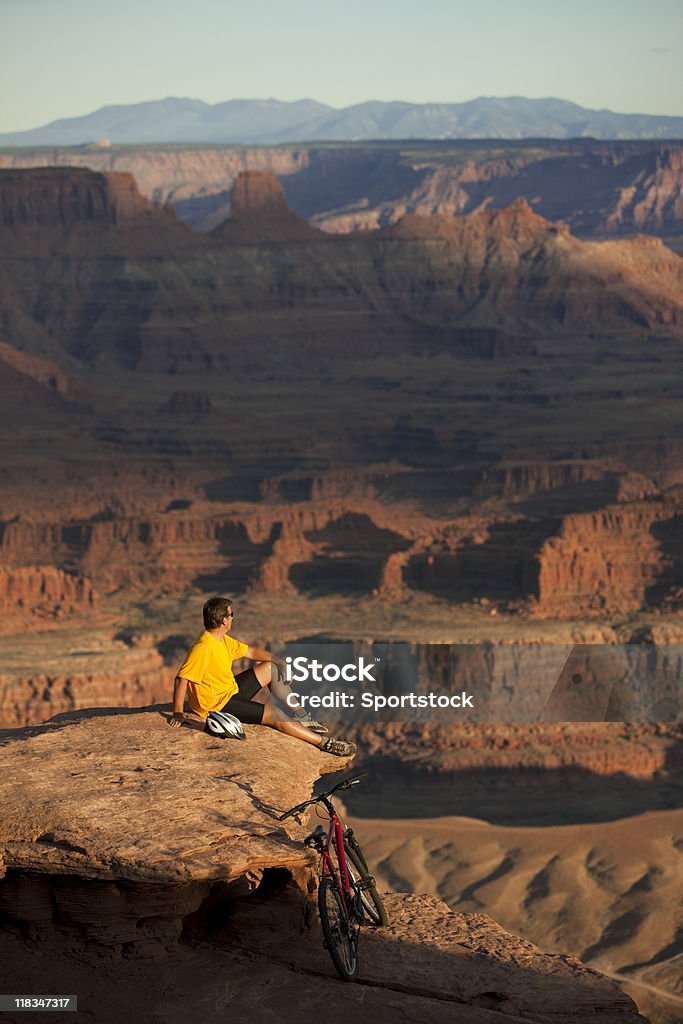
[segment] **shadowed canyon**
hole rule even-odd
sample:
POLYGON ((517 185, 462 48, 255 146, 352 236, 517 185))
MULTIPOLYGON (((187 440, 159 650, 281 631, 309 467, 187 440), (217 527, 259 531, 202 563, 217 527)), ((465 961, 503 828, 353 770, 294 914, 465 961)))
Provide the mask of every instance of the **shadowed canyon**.
MULTIPOLYGON (((377 188, 391 159, 406 179, 394 196, 376 194, 359 214, 330 151, 261 151, 257 170, 232 165, 232 195, 183 196, 158 182, 189 155, 129 154, 148 168, 142 194, 131 173, 62 166, 20 168, 24 156, 4 157, 0 178, 0 417, 4 434, 0 486, 0 724, 28 743, 34 726, 64 712, 166 702, 184 647, 198 630, 201 602, 212 592, 235 597, 235 636, 266 645, 313 636, 413 644, 429 674, 429 644, 641 644, 660 651, 683 643, 683 260, 665 241, 681 233, 680 147, 640 143, 613 147, 571 143, 546 161, 569 176, 578 158, 645 184, 639 160, 650 161, 656 182, 639 205, 623 196, 620 218, 602 196, 581 223, 581 179, 561 210, 547 200, 560 185, 526 143, 469 182, 411 177, 391 145, 374 154, 377 188), (418 186, 436 197, 414 202, 418 186)), ((457 912, 489 913, 505 927, 553 952, 570 953, 617 977, 651 1020, 681 1021, 682 733, 675 706, 668 721, 491 725, 377 724, 350 728, 374 780, 366 798, 348 804, 385 887, 437 896, 457 912)), ((346 148, 348 163, 367 158, 367 149, 346 148)), ((213 174, 220 151, 201 151, 213 174)), ((109 160, 113 155, 86 153, 78 161, 109 160)))

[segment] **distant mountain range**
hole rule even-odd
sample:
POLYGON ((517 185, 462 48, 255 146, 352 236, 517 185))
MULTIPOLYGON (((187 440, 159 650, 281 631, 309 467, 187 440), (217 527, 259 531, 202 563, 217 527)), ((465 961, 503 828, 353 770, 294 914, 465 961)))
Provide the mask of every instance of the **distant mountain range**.
POLYGON ((0 146, 84 145, 104 140, 117 144, 172 143, 208 144, 275 144, 285 142, 342 141, 396 139, 520 138, 683 139, 683 117, 615 113, 608 110, 591 110, 560 99, 493 98, 482 97, 467 102, 450 104, 371 101, 339 109, 308 99, 292 102, 238 99, 211 105, 199 100, 172 98, 129 105, 107 106, 81 117, 58 120, 34 130, 0 134, 0 146))

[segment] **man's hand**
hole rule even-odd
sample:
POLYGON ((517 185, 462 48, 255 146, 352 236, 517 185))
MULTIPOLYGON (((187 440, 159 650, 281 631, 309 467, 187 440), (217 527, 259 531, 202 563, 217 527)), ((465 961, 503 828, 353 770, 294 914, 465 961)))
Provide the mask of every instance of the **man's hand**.
POLYGON ((172 705, 174 709, 172 716, 167 723, 174 728, 179 728, 185 720, 185 717, 182 710, 184 705, 187 688, 187 680, 182 677, 176 677, 174 684, 174 688, 172 705), (180 707, 180 711, 175 710, 180 707))

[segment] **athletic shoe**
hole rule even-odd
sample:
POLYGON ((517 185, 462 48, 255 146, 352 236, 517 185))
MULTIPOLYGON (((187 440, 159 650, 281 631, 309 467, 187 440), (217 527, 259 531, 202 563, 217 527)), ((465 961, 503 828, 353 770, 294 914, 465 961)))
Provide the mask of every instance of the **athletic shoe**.
POLYGON ((324 740, 319 749, 323 752, 342 757, 352 756, 356 754, 357 748, 354 743, 328 737, 324 740))
POLYGON ((302 715, 295 715, 296 721, 313 731, 320 734, 327 734, 329 730, 325 725, 313 719, 309 712, 302 715))

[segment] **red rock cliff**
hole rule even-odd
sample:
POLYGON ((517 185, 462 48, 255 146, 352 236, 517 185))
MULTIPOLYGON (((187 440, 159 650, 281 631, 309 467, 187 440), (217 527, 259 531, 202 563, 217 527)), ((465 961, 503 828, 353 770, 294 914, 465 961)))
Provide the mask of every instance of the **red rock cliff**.
POLYGON ((132 173, 115 173, 99 174, 84 169, 68 168, 48 168, 34 171, 30 179, 20 172, 4 174, 0 198, 0 215, 5 225, 37 225, 41 226, 66 225, 82 221, 98 221, 115 224, 142 216, 151 211, 151 204, 139 193, 132 173))

